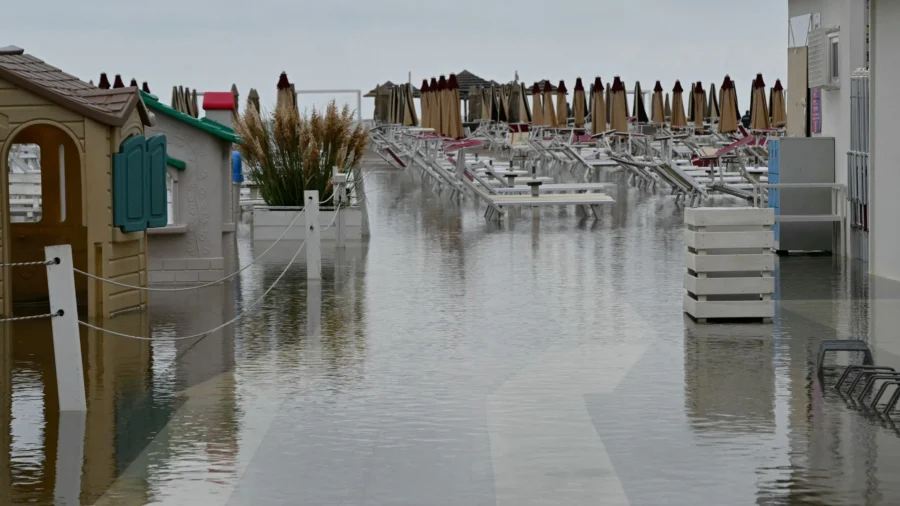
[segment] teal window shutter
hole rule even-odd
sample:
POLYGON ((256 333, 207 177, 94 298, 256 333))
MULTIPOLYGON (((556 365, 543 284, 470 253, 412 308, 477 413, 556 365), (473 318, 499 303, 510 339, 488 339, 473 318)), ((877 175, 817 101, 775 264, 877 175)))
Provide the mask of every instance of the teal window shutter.
POLYGON ((147 221, 146 228, 159 228, 168 226, 168 215, 166 175, 167 165, 167 144, 165 135, 155 135, 146 141, 147 147, 146 151, 147 161, 145 166, 146 184, 145 188, 146 192, 145 200, 146 210, 145 214, 147 221))
POLYGON ((145 166, 147 159, 147 143, 144 136, 138 135, 129 138, 122 142, 119 153, 113 155, 113 225, 119 228, 124 232, 133 232, 145 230, 147 225, 146 181, 145 166))

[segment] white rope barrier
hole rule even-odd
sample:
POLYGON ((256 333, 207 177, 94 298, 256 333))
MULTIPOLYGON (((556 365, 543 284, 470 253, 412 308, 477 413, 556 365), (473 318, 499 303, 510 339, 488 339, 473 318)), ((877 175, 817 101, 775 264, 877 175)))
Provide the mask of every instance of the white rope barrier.
MULTIPOLYGON (((111 335, 126 338, 144 341, 156 341, 160 342, 179 341, 201 338, 227 327, 235 323, 241 319, 269 294, 285 275, 299 255, 306 243, 306 238, 304 240, 283 270, 265 292, 256 300, 244 309, 236 316, 230 320, 214 328, 204 332, 186 336, 159 338, 136 336, 106 329, 94 325, 80 320, 78 323, 84 327, 111 335)), ((339 213, 339 209, 334 214, 331 222, 325 229, 329 228, 335 221, 339 213)))
MULTIPOLYGON (((297 214, 284 231, 270 246, 257 257, 237 271, 218 280, 197 285, 182 287, 145 287, 123 283, 105 278, 77 269, 72 270, 91 279, 97 280, 105 283, 126 288, 150 292, 180 292, 200 289, 222 283, 231 279, 248 269, 267 254, 285 237, 288 232, 295 224, 301 215, 298 210, 297 214)), ((331 225, 323 228, 323 231, 328 229, 331 225)))

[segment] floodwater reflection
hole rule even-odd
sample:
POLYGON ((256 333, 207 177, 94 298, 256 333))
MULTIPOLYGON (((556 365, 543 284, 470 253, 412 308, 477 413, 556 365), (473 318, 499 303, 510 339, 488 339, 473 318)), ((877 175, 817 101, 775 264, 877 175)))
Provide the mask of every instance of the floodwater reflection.
MULTIPOLYGON (((156 338, 146 342, 81 330, 88 408, 85 419, 59 415, 49 321, 20 321, 0 326, 0 504, 52 504, 77 495, 81 504, 286 504, 526 505, 531 504, 895 504, 900 502, 900 439, 894 426, 855 411, 829 387, 816 383, 813 365, 820 340, 854 336, 870 342, 879 363, 900 366, 900 285, 868 279, 863 268, 824 257, 781 258, 776 276, 777 316, 769 325, 699 325, 682 315, 682 205, 630 187, 613 175, 615 205, 601 208, 596 218, 554 209, 517 212, 505 226, 488 225, 471 199, 456 205, 437 196, 409 173, 376 171, 369 176, 372 242, 323 251, 323 280, 308 283, 302 258, 265 299, 235 325, 201 338, 171 340, 215 327, 255 302, 282 271, 299 244, 283 243, 231 282, 193 292, 151 294, 149 312, 124 314, 101 324, 115 331, 156 338)), ((233 271, 269 246, 251 241, 246 215, 226 270, 233 271)))

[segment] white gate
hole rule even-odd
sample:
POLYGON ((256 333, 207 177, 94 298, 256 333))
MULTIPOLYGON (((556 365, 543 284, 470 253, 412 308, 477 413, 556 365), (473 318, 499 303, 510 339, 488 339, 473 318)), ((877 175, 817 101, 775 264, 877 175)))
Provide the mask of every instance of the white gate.
POLYGON ((850 150, 847 154, 848 158, 848 198, 850 205, 849 221, 850 227, 851 255, 867 263, 869 256, 868 221, 869 191, 869 69, 859 69, 851 76, 851 127, 850 150))

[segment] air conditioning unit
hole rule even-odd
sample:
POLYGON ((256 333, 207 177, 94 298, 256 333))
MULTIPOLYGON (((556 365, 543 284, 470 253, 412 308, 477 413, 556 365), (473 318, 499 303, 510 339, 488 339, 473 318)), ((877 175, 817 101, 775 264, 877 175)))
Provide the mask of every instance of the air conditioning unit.
POLYGON ((840 51, 839 36, 840 28, 836 27, 811 29, 808 36, 808 82, 810 88, 819 88, 829 90, 840 89, 839 55, 840 51))

